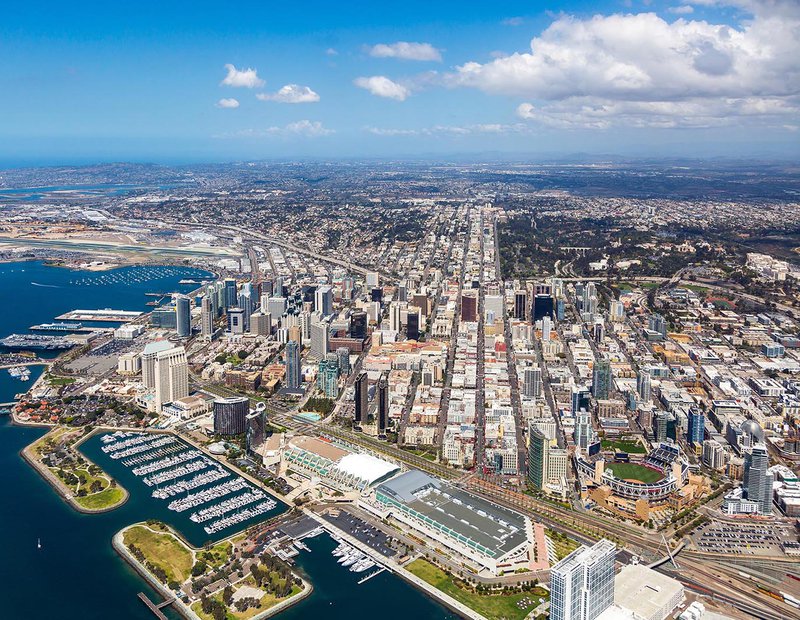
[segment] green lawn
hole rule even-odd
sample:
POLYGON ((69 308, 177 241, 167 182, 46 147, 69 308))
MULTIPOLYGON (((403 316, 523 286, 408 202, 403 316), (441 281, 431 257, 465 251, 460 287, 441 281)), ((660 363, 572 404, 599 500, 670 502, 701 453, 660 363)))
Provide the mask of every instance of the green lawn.
POLYGON ((82 497, 75 497, 75 501, 82 507, 86 509, 93 510, 107 509, 113 507, 124 499, 124 493, 122 489, 118 487, 110 487, 100 492, 82 497))
POLYGON ((603 439, 601 443, 603 449, 613 449, 619 452, 623 452, 637 454, 644 454, 646 451, 645 447, 641 444, 632 440, 607 440, 603 439))
POLYGON ((616 477, 622 479, 637 480, 646 483, 651 483, 661 480, 664 476, 659 472, 654 470, 637 464, 629 463, 612 463, 605 468, 612 471, 616 477))
MULTIPOLYGON (((227 620, 248 620, 253 617, 264 612, 279 603, 292 597, 301 592, 301 587, 294 585, 290 595, 284 598, 277 598, 274 594, 268 593, 264 594, 260 599, 258 607, 246 609, 243 613, 232 607, 227 609, 227 620)), ((199 601, 191 605, 191 609, 203 620, 213 620, 213 616, 203 612, 202 607, 202 603, 199 601)), ((247 578, 233 585, 234 592, 240 585, 249 585, 256 587, 251 579, 247 578)), ((209 598, 222 603, 222 593, 217 593, 209 598)))
POLYGON ((416 559, 404 568, 410 572, 490 620, 523 620, 529 612, 539 605, 538 598, 548 599, 549 594, 545 589, 537 588, 528 593, 481 595, 461 587, 443 571, 424 559, 416 559), (530 599, 531 604, 519 606, 518 603, 524 599, 530 599))
POLYGON ((140 549, 148 561, 164 570, 170 582, 174 580, 181 583, 189 577, 193 562, 192 552, 185 546, 171 533, 156 533, 143 526, 135 526, 124 532, 123 541, 126 546, 133 544, 140 549))

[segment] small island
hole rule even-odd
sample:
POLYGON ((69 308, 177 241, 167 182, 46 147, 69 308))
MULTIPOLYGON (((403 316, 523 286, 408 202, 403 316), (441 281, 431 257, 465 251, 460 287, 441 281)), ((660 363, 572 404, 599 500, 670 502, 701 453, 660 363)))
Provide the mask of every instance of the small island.
POLYGON ((110 511, 124 504, 129 496, 128 492, 98 466, 90 461, 75 448, 87 437, 84 428, 55 427, 22 451, 22 455, 76 510, 86 513, 98 513, 110 511))
POLYGON ((133 567, 166 596, 175 598, 176 609, 185 617, 202 620, 249 620, 266 618, 309 595, 312 587, 292 571, 286 563, 266 552, 256 555, 252 549, 252 543, 243 535, 199 548, 190 547, 174 530, 160 522, 152 520, 126 527, 114 537, 113 546, 133 567))

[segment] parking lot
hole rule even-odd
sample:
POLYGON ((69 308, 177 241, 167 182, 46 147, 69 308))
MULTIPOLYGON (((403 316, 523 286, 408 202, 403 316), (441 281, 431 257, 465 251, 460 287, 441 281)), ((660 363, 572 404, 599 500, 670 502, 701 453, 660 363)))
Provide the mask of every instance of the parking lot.
POLYGON ((710 523, 693 536, 696 544, 701 551, 755 556, 782 555, 781 542, 792 541, 798 540, 791 527, 773 523, 729 523, 717 521, 710 523))
POLYGON ((324 513, 320 515, 326 520, 376 551, 385 557, 391 557, 395 556, 397 552, 391 547, 391 540, 386 534, 355 516, 341 509, 336 516, 328 513, 324 513))

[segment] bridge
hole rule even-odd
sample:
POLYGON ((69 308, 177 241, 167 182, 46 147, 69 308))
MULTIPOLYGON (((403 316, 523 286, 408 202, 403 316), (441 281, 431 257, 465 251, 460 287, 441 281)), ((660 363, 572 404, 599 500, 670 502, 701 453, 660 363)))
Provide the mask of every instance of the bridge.
MULTIPOLYGON (((680 544, 674 551, 670 551, 668 544, 667 547, 667 555, 647 565, 647 567, 653 569, 663 565, 670 561, 677 569, 677 565, 674 558, 686 547, 686 542, 682 540, 680 544)), ((666 540, 664 540, 664 541, 666 545, 666 540)))
POLYGON ((159 620, 168 620, 167 616, 160 610, 170 605, 175 602, 176 598, 172 596, 157 604, 152 601, 143 592, 139 592, 138 597, 159 620))

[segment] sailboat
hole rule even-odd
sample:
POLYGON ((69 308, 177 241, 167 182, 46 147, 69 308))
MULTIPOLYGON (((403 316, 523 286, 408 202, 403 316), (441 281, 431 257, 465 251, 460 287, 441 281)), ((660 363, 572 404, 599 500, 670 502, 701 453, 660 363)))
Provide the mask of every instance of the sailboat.
POLYGON ((40 538, 37 538, 37 549, 41 549, 42 547, 40 538))

